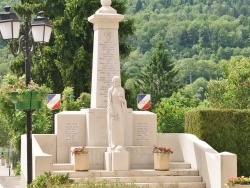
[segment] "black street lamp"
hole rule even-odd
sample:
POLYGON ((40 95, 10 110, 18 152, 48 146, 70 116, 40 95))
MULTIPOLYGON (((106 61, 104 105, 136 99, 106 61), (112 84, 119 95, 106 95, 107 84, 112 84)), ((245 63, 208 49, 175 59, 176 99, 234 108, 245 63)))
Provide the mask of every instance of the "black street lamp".
MULTIPOLYGON (((19 33, 21 21, 20 21, 15 13, 11 11, 11 7, 8 6, 4 7, 4 12, 0 13, 0 30, 3 39, 10 40, 10 46, 12 54, 15 56, 19 55, 21 51, 25 52, 25 65, 26 85, 27 87, 31 80, 31 71, 30 73, 31 60, 30 56, 32 51, 36 57, 40 57, 41 53, 37 54, 35 53, 36 49, 35 43, 45 44, 49 42, 50 37, 52 29, 51 25, 48 19, 44 17, 44 12, 39 12, 37 16, 31 24, 30 24, 26 18, 25 25, 25 34, 20 37, 19 36, 19 33), (19 46, 15 53, 13 41, 19 38, 19 46)), ((32 110, 25 110, 26 114, 26 121, 27 143, 27 182, 29 185, 32 181, 32 110)))

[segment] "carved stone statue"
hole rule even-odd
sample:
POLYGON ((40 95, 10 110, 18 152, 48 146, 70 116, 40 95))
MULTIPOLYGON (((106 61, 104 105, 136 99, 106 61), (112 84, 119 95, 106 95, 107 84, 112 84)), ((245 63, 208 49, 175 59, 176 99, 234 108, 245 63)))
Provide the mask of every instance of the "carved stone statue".
POLYGON ((107 110, 108 114, 107 118, 109 146, 111 149, 115 149, 118 146, 124 146, 124 130, 125 114, 127 107, 127 105, 125 97, 125 92, 123 88, 121 86, 121 80, 119 76, 114 76, 112 80, 112 85, 113 86, 108 89, 108 99, 107 110))

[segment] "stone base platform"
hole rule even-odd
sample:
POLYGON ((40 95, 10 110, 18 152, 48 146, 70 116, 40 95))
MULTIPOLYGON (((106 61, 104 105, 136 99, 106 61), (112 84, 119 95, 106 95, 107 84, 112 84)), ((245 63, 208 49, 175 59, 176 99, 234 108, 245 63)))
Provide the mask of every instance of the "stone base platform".
POLYGON ((135 169, 124 171, 114 171, 100 170, 78 171, 74 171, 74 165, 62 164, 54 164, 53 169, 54 167, 53 173, 54 175, 59 174, 64 174, 69 173, 71 179, 77 181, 81 181, 87 178, 92 178, 96 181, 102 181, 106 180, 110 182, 121 182, 130 184, 131 182, 139 187, 147 186, 148 187, 157 187, 161 186, 167 188, 171 188, 175 187, 182 188, 205 188, 206 186, 201 177, 198 170, 192 169, 190 164, 182 162, 170 162, 170 171, 159 171, 152 169, 135 169))
MULTIPOLYGON (((128 151, 129 155, 129 169, 153 169, 153 146, 125 146, 125 149, 128 151)), ((105 170, 105 152, 107 152, 107 147, 87 147, 89 146, 85 147, 88 149, 90 157, 89 158, 90 166, 90 170, 105 170)), ((72 163, 73 159, 72 161, 73 156, 71 154, 70 159, 70 163, 72 163)))

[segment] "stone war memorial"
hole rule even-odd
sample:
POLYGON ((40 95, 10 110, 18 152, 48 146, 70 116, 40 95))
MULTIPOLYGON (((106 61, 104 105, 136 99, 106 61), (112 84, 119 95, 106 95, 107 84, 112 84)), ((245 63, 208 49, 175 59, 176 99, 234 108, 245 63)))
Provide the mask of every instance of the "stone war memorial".
MULTIPOLYGON (((143 185, 148 185, 155 188, 159 183, 165 186, 179 185, 180 187, 205 188, 221 188, 227 181, 228 177, 237 177, 237 155, 226 152, 219 153, 212 148, 206 143, 200 140, 194 135, 182 133, 157 133, 157 115, 148 111, 135 111, 127 107, 124 90, 121 85, 120 70, 119 41, 118 37, 119 23, 123 21, 124 16, 118 13, 112 6, 111 0, 101 0, 99 9, 88 20, 93 26, 94 37, 92 71, 91 106, 89 109, 82 109, 78 111, 64 111, 55 115, 55 134, 32 134, 32 175, 33 179, 45 172, 52 172, 52 174, 65 173, 69 173, 71 178, 78 179, 82 179, 94 176, 99 180, 107 178, 109 180, 120 178, 122 182, 133 182, 143 185), (168 147, 172 149, 173 153, 170 158, 170 169, 164 171, 154 170, 154 157, 153 152, 154 146, 168 147), (72 152, 75 148, 84 146, 89 151, 88 170, 82 171, 78 171, 74 170, 75 161, 72 152)), ((27 166, 26 135, 22 135, 21 142, 21 179, 22 187, 27 187, 27 166)))

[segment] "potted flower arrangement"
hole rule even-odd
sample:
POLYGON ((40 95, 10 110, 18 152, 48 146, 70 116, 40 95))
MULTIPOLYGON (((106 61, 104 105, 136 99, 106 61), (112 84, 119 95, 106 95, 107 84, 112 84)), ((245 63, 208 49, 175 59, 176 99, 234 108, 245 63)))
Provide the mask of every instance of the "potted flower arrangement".
POLYGON ((173 154, 173 151, 169 148, 164 147, 160 147, 154 146, 153 152, 154 156, 154 169, 157 170, 169 170, 170 162, 170 154, 173 154))
POLYGON ((3 86, 3 88, 1 88, 1 93, 5 92, 5 96, 10 98, 9 99, 14 103, 16 110, 21 110, 40 109, 42 106, 44 99, 46 99, 47 95, 50 91, 51 90, 44 85, 40 86, 31 80, 27 87, 25 81, 25 76, 18 78, 14 75, 6 75, 3 86))
POLYGON ((82 146, 83 147, 77 147, 72 150, 72 155, 74 155, 74 168, 76 171, 87 170, 89 169, 89 156, 88 151, 86 147, 82 146))
POLYGON ((236 188, 250 188, 250 177, 246 177, 242 176, 241 177, 231 178, 228 179, 228 182, 225 187, 231 188, 229 187, 236 188))

